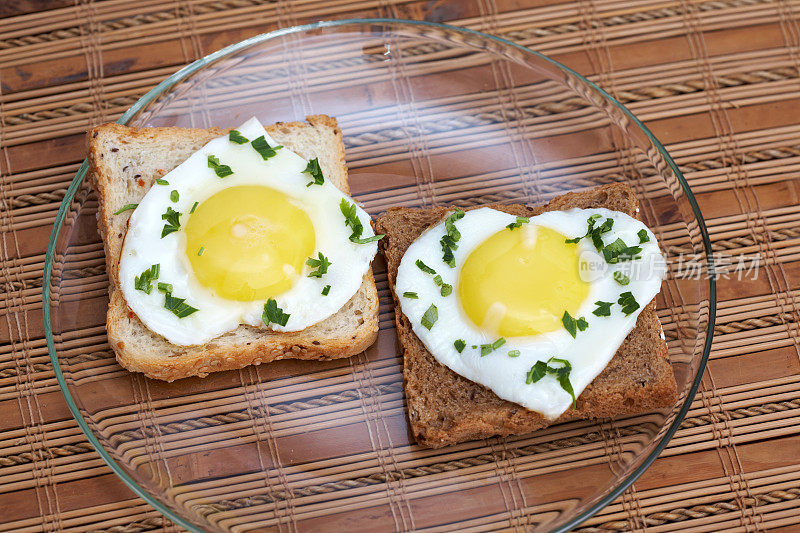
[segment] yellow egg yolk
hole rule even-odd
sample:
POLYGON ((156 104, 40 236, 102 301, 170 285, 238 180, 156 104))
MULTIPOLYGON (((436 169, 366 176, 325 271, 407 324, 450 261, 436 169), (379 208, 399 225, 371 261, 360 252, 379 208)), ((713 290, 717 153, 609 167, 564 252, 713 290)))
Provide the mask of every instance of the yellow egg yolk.
POLYGON ((185 227, 187 256, 198 281, 221 297, 239 301, 250 301, 270 298, 289 289, 302 271, 304 263, 315 249, 315 233, 313 225, 305 212, 294 204, 288 196, 276 190, 262 186, 239 186, 222 190, 199 204, 189 218, 185 227))
POLYGON ((518 229, 511 230, 505 229, 491 236, 474 249, 463 263, 458 282, 458 293, 463 310, 474 324, 485 331, 505 337, 536 335, 562 328, 561 318, 566 310, 574 317, 589 291, 589 284, 580 279, 578 246, 565 243, 566 236, 548 228, 531 225, 525 225, 518 229))

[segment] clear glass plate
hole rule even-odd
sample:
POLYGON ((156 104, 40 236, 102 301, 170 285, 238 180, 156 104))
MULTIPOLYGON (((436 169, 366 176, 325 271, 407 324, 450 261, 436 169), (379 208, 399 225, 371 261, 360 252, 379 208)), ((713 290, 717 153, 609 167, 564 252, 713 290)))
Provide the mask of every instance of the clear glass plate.
POLYGON ((337 117, 344 134, 353 195, 374 216, 391 206, 472 205, 493 202, 541 203, 556 195, 613 182, 629 183, 640 199, 643 217, 659 238, 672 266, 657 302, 681 396, 672 409, 629 418, 560 424, 529 435, 465 443, 436 450, 417 448, 408 429, 402 390, 402 361, 397 351, 392 308, 382 258, 375 259, 375 273, 381 301, 379 339, 368 351, 350 359, 324 362, 283 361, 169 384, 130 374, 117 365, 104 334, 108 287, 102 246, 96 227, 96 199, 81 167, 59 211, 49 247, 44 278, 45 320, 49 350, 61 388, 77 421, 107 463, 133 490, 170 518, 190 530, 488 530, 509 527, 561 531, 581 523, 617 496, 652 462, 676 430, 696 391, 709 351, 715 311, 715 285, 708 275, 710 247, 704 222, 689 187, 664 148, 634 116, 591 82, 540 54, 495 37, 439 24, 386 20, 354 20, 312 24, 261 35, 219 51, 182 69, 144 96, 118 122, 135 126, 232 127, 255 115, 264 123, 302 119, 307 114, 322 113, 337 117), (690 260, 705 275, 689 276, 680 270, 690 260))

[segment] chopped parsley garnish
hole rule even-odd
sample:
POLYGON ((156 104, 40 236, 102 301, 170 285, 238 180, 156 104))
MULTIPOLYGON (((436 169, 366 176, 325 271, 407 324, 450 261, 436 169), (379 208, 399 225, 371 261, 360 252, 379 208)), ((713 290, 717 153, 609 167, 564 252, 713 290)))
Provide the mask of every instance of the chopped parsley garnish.
POLYGON ((165 292, 165 300, 164 307, 169 310, 179 318, 183 318, 192 314, 199 310, 187 304, 186 304, 184 298, 173 297, 171 292, 165 292))
POLYGON ((442 276, 436 273, 435 270, 426 265, 422 260, 417 260, 415 263, 420 270, 425 273, 429 274, 434 275, 433 280, 436 286, 440 287, 440 292, 441 296, 445 297, 450 295, 453 291, 452 285, 447 284, 443 282, 442 276))
POLYGON ((583 317, 578 318, 577 320, 570 315, 567 310, 562 317, 562 323, 567 331, 568 331, 573 338, 576 338, 577 330, 584 331, 588 327, 588 323, 586 321, 583 317))
POLYGON ((422 271, 428 274, 436 275, 436 271, 426 265, 423 261, 418 259, 415 263, 418 268, 422 271))
POLYGON ((508 352, 508 356, 513 358, 521 356, 520 355, 520 350, 511 350, 508 352))
POLYGON ((324 177, 321 170, 319 163, 318 158, 314 158, 308 162, 307 166, 303 172, 311 175, 313 181, 308 183, 306 187, 310 187, 312 185, 320 185, 324 184, 324 177))
POLYGON ((610 218, 607 218, 600 226, 595 227, 596 222, 603 216, 595 214, 590 216, 587 220, 588 229, 586 234, 580 237, 565 240, 566 243, 575 244, 584 238, 590 237, 595 247, 599 252, 603 247, 602 235, 612 229, 614 221, 610 218))
POLYGON ((453 344, 455 348, 458 353, 462 353, 466 346, 466 342, 462 339, 457 339, 453 344))
POLYGON ((628 285, 630 281, 630 277, 624 274, 620 271, 615 271, 613 275, 613 279, 620 285, 628 285))
POLYGON ((574 407, 576 403, 576 399, 573 388, 569 380, 569 375, 571 371, 571 365, 568 360, 551 357, 547 362, 539 361, 532 367, 526 376, 526 384, 530 384, 538 382, 547 374, 555 376, 560 385, 572 398, 574 407), (551 362, 563 365, 559 367, 550 366, 551 362))
POLYGON ((605 246, 602 250, 603 255, 607 263, 611 264, 615 264, 621 261, 629 261, 635 259, 637 254, 642 251, 641 247, 635 246, 627 246, 622 239, 618 238, 613 242, 605 246))
POLYGON ((179 200, 179 192, 176 190, 172 190, 170 193, 170 200, 173 202, 178 202, 179 200))
POLYGON ((613 304, 613 302, 597 301, 594 303, 599 307, 592 312, 594 315, 599 317, 604 316, 611 316, 611 307, 613 304))
POLYGON ((426 329, 431 330, 432 327, 438 319, 438 310, 435 305, 431 304, 424 314, 421 319, 421 323, 426 329))
POLYGON ((638 309, 640 306, 631 292, 622 292, 617 302, 622 308, 622 312, 627 316, 631 314, 638 309))
POLYGON ((310 258, 306 260, 305 264, 313 268, 316 268, 316 270, 309 272, 308 277, 320 278, 327 273, 327 270, 331 263, 320 251, 318 254, 318 259, 310 258))
POLYGON ((158 290, 163 293, 168 293, 172 294, 173 288, 172 284, 167 283, 163 282, 158 282, 157 287, 158 290))
POLYGON ((180 222, 179 218, 181 215, 181 213, 174 210, 169 206, 166 213, 162 214, 161 219, 167 221, 162 230, 161 239, 168 235, 179 230, 180 226, 180 222))
POLYGON ((650 241, 650 237, 645 229, 642 229, 637 232, 637 234, 639 238, 639 242, 640 244, 645 243, 650 241))
POLYGON ((201 246, 197 253, 197 256, 202 256, 202 255, 204 252, 204 246, 201 246))
POLYGON ((197 207, 199 202, 194 202, 193 206, 192 207, 189 212, 190 214, 194 213, 194 212, 197 207))
POLYGON ((135 210, 138 206, 138 204, 130 203, 131 204, 127 204, 121 208, 117 211, 112 214, 117 215, 129 210, 135 210))
POLYGON ((403 297, 411 299, 418 299, 418 294, 415 292, 407 291, 403 293, 403 297))
POLYGON ((212 155, 208 155, 208 167, 214 170, 214 171, 218 177, 223 178, 233 174, 232 170, 229 165, 220 164, 219 159, 212 155))
POLYGON ((456 208, 454 213, 447 217, 445 221, 446 234, 441 238, 440 242, 443 253, 443 261, 453 269, 455 265, 453 250, 458 248, 457 242, 460 240, 461 234, 455 226, 455 223, 466 215, 463 210, 456 208))
POLYGON ((270 298, 264 306, 264 309, 262 313, 262 320, 266 326, 271 323, 275 323, 284 326, 287 324, 290 314, 283 313, 283 310, 278 307, 275 299, 270 298))
POLYGON ((260 154, 263 160, 267 160, 272 157, 276 155, 278 149, 282 148, 282 146, 278 145, 274 147, 270 147, 270 146, 263 135, 251 142, 252 147, 260 154))
POLYGON ((330 285, 326 285, 322 290, 321 294, 324 296, 326 296, 329 294, 331 287, 330 285))
POLYGON ((481 357, 487 355, 493 351, 497 349, 506 343, 506 341, 503 337, 497 338, 497 340, 490 344, 484 344, 480 345, 481 353, 481 357))
POLYGON ((156 179, 155 182, 156 184, 161 185, 169 185, 169 183, 167 180, 161 179, 156 179))
POLYGON ((231 130, 229 133, 229 140, 237 144, 245 144, 249 142, 249 141, 246 137, 242 136, 240 132, 236 130, 231 130))
POLYGON ((528 223, 530 218, 517 216, 515 222, 511 223, 506 226, 508 229, 513 231, 514 229, 519 228, 524 224, 528 223))
POLYGON ((160 269, 160 264, 155 264, 141 273, 141 275, 135 277, 135 289, 142 291, 150 295, 152 288, 151 282, 159 277, 160 269))
POLYGON ((342 198, 340 205, 340 210, 345 218, 345 225, 350 227, 352 232, 349 238, 350 241, 358 244, 364 244, 380 240, 385 235, 376 235, 366 238, 361 238, 363 231, 363 226, 357 215, 356 205, 353 203, 349 203, 346 199, 342 198))

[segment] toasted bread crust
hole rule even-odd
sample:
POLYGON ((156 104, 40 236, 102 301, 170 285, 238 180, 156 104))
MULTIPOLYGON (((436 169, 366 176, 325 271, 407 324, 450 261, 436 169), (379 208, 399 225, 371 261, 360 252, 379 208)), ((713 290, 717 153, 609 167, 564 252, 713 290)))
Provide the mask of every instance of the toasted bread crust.
MULTIPOLYGON (((288 358, 325 360, 352 356, 364 350, 376 340, 378 329, 378 299, 372 271, 368 271, 358 292, 333 316, 300 332, 275 332, 244 325, 203 345, 177 346, 149 330, 128 307, 118 283, 119 259, 130 212, 113 215, 122 205, 138 202, 154 182, 212 139, 227 132, 223 129, 149 128, 132 128, 113 123, 98 126, 89 131, 87 140, 90 168, 89 179, 99 195, 98 226, 105 248, 110 297, 107 319, 108 338, 120 364, 131 371, 142 372, 149 377, 169 381, 191 376, 203 377, 211 372, 241 368, 248 365, 288 358), (143 160, 143 148, 158 148, 162 157, 158 161, 143 160)), ((335 119, 324 115, 308 116, 305 122, 278 123, 264 128, 272 137, 307 159, 318 157, 326 178, 349 195, 349 188, 342 135, 335 119)))
MULTIPOLYGON (((438 222, 450 210, 444 206, 426 209, 392 208, 376 221, 376 231, 387 235, 380 243, 387 262, 388 277, 395 304, 395 310, 398 338, 404 359, 404 382, 411 428, 417 442, 423 446, 438 447, 470 440, 527 433, 545 427, 551 423, 540 414, 498 397, 492 391, 457 374, 437 361, 428 351, 413 331, 394 294, 394 285, 400 261, 407 248, 425 229, 438 222)), ((628 336, 605 369, 579 396, 576 409, 567 411, 557 421, 631 415, 673 405, 677 398, 676 382, 668 359, 666 343, 661 337, 661 326, 655 311, 655 303, 650 303, 639 315, 636 326, 628 336)), ((628 186, 613 184, 578 193, 568 193, 554 199, 545 206, 531 207, 520 205, 495 205, 489 206, 519 216, 533 216, 545 211, 579 208, 603 207, 623 212, 638 218, 638 202, 628 186)))

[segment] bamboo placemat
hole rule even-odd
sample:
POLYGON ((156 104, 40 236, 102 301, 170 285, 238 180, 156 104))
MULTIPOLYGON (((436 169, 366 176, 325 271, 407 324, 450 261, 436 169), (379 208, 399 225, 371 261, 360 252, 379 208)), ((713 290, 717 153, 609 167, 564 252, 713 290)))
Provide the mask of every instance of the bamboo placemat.
POLYGON ((22 0, 0 3, 0 198, 2 202, 0 306, 0 531, 93 530, 123 532, 175 528, 124 486, 100 460, 72 419, 61 397, 47 353, 42 322, 41 281, 45 249, 58 206, 84 155, 83 134, 90 125, 115 119, 150 88, 185 64, 226 45, 269 30, 322 19, 361 17, 394 17, 448 22, 502 36, 552 56, 598 83, 644 120, 673 155, 695 192, 708 224, 721 274, 714 346, 701 389, 683 425, 662 455, 625 494, 583 525, 584 531, 797 531, 800 519, 800 99, 800 1, 740 0, 687 1, 547 0, 392 1, 384 0, 22 0), (758 268, 743 270, 737 262, 740 256, 755 257, 758 268))

